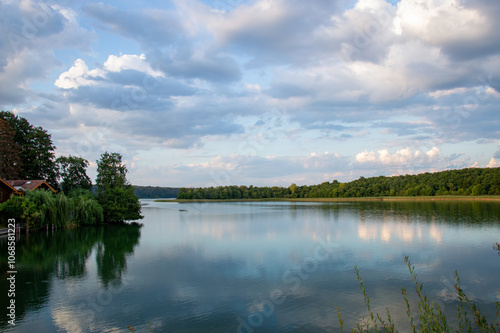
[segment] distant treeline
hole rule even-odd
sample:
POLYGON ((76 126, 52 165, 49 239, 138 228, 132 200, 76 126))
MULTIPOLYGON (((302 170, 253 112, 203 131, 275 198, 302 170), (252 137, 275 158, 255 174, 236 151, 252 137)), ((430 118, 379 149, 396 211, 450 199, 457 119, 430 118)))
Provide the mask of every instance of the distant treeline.
MULTIPOLYGON (((175 198, 179 195, 180 188, 165 187, 149 186, 139 186, 133 185, 134 194, 139 198, 146 199, 169 198, 175 198)), ((92 193, 96 193, 97 188, 94 184, 92 187, 92 193)))
POLYGON ((163 187, 143 186, 133 186, 135 195, 140 198, 175 198, 179 195, 180 188, 163 187))
POLYGON ((312 186, 299 186, 292 184, 288 187, 223 186, 204 188, 181 188, 177 197, 179 199, 255 199, 278 198, 338 198, 361 197, 402 196, 428 196, 451 195, 500 195, 500 168, 467 168, 469 169, 454 170, 422 174, 387 177, 383 176, 367 178, 362 177, 351 182, 341 183, 336 180, 312 186))

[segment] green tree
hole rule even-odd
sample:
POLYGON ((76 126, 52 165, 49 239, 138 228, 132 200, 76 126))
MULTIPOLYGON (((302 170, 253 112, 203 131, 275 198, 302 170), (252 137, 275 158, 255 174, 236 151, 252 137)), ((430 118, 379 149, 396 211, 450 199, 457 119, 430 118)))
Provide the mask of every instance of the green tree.
POLYGON ((101 159, 97 161, 97 176, 96 180, 97 188, 97 199, 103 208, 104 216, 104 220, 108 222, 122 222, 126 220, 137 220, 143 218, 140 214, 141 209, 138 197, 134 195, 133 186, 129 184, 126 178, 127 171, 126 167, 122 162, 122 156, 117 153, 110 153, 106 152, 101 155, 101 159))
POLYGON ((80 157, 70 156, 68 157, 62 156, 56 159, 56 164, 61 187, 64 193, 66 194, 70 193, 70 191, 81 188, 82 189, 90 190, 92 186, 91 180, 86 173, 86 170, 90 163, 85 159, 80 157))
POLYGON ((6 120, 0 119, 0 178, 7 179, 17 179, 19 175, 21 161, 19 147, 14 140, 15 133, 6 120))
POLYGON ((41 127, 36 127, 32 125, 24 118, 20 117, 9 111, 0 111, 0 118, 8 122, 10 126, 14 131, 14 142, 19 145, 21 162, 19 178, 26 179, 41 179, 46 180, 52 187, 57 188, 57 175, 55 165, 55 156, 54 151, 56 147, 53 144, 50 134, 41 127))
POLYGON ((472 187, 471 193, 473 196, 477 196, 481 195, 483 191, 483 186, 482 188, 481 184, 477 184, 472 187))

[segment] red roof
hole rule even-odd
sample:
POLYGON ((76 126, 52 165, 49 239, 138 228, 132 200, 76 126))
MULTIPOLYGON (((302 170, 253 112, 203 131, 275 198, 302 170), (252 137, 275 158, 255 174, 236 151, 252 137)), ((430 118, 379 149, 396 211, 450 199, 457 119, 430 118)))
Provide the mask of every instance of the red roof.
POLYGON ((50 185, 43 180, 6 180, 5 182, 18 191, 31 191, 41 186, 50 189, 54 192, 58 192, 57 191, 53 189, 50 185), (44 186, 41 185, 46 185, 44 186))
POLYGON ((3 179, 0 178, 0 182, 2 183, 14 192, 17 192, 16 189, 11 186, 8 182, 3 180, 3 179))

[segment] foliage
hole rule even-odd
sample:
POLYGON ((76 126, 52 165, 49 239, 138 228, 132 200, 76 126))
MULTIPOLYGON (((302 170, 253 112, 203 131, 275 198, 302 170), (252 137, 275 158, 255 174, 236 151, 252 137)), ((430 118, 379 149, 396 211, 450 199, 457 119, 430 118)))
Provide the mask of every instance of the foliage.
POLYGON ((72 201, 73 208, 72 221, 77 225, 81 225, 98 224, 102 223, 104 219, 103 210, 102 206, 98 202, 96 198, 91 194, 89 190, 74 190, 71 192, 73 196, 72 201))
POLYGON ((0 111, 0 119, 7 121, 15 133, 14 138, 15 143, 19 146, 21 163, 19 178, 24 179, 42 179, 47 181, 52 187, 57 188, 57 177, 54 158, 56 157, 54 153, 55 147, 52 142, 51 135, 41 127, 36 127, 32 125, 24 118, 20 117, 9 111, 0 111))
POLYGON ((37 190, 26 193, 27 199, 34 203, 40 215, 40 219, 27 227, 34 228, 40 228, 47 225, 53 225, 57 227, 65 226, 69 221, 69 213, 71 206, 70 200, 62 194, 55 195, 50 191, 40 190, 37 190))
POLYGON ((23 197, 16 196, 0 205, 0 217, 5 221, 9 218, 14 218, 18 221, 24 223, 29 229, 39 229, 47 226, 64 227, 72 223, 78 225, 98 224, 103 222, 103 209, 99 204, 94 196, 89 191, 77 190, 71 192, 73 196, 68 197, 62 193, 55 195, 52 191, 36 190, 28 193, 23 197))
POLYGON ((35 204, 31 200, 24 196, 23 197, 16 196, 6 201, 0 205, 0 219, 3 224, 7 225, 7 219, 14 218, 18 222, 23 222, 30 226, 37 224, 41 217, 40 218, 41 213, 38 210, 35 204))
POLYGON ((284 198, 341 198, 364 197, 399 196, 427 196, 450 195, 500 195, 500 168, 468 168, 469 169, 443 171, 435 173, 427 173, 416 175, 409 175, 389 177, 384 176, 368 178, 361 177, 357 180, 345 183, 341 183, 336 180, 312 186, 298 186, 294 184, 287 188, 282 187, 224 186, 204 188, 181 188, 178 195, 177 199, 261 199, 284 198))
POLYGON ((0 119, 0 178, 5 179, 17 179, 20 171, 21 165, 19 146, 17 144, 14 140, 15 133, 6 120, 0 119))
POLYGON ((95 196, 90 189, 77 188, 70 191, 66 195, 70 198, 75 198, 81 196, 88 198, 94 198, 95 200, 95 196))
POLYGON ((143 218, 140 214, 141 207, 137 197, 133 194, 133 189, 129 184, 121 187, 110 187, 98 194, 98 200, 104 211, 104 220, 107 222, 122 222, 128 220, 137 220, 143 218))
POLYGON ((106 189, 107 188, 119 187, 124 186, 129 184, 126 178, 127 171, 126 167, 122 162, 122 156, 117 153, 110 153, 106 152, 101 155, 101 159, 97 161, 97 174, 96 183, 98 187, 98 192, 106 189))
MULTIPOLYGON (((500 306, 499 302, 495 302, 496 314, 496 319, 489 323, 486 318, 462 290, 460 284, 460 280, 457 271, 455 271, 455 287, 459 303, 457 305, 458 329, 451 327, 448 322, 447 318, 441 309, 439 305, 429 301, 428 297, 423 292, 423 284, 418 283, 415 267, 411 265, 408 256, 404 258, 415 286, 415 290, 418 296, 418 323, 414 323, 416 318, 412 311, 405 287, 401 288, 404 299, 410 327, 412 332, 471 332, 475 331, 488 332, 500 332, 500 327, 499 314, 500 306), (473 318, 473 323, 468 316, 468 310, 470 310, 473 318)), ((377 313, 376 314, 371 310, 370 301, 365 288, 358 269, 355 266, 355 271, 360 284, 361 289, 368 312, 369 318, 360 323, 356 323, 356 329, 352 329, 352 332, 374 331, 397 332, 395 325, 390 315, 388 308, 386 308, 387 316, 387 322, 377 313)), ((341 332, 344 332, 344 323, 339 309, 337 306, 337 315, 341 328, 341 332)))
POLYGON ((67 156, 69 157, 62 156, 56 159, 56 165, 60 182, 61 187, 64 193, 68 194, 72 190, 81 188, 82 189, 91 189, 92 184, 91 179, 86 175, 86 170, 89 165, 89 161, 80 157, 71 156, 67 156))
POLYGON ((122 156, 117 153, 110 153, 106 152, 101 155, 101 159, 97 161, 97 176, 96 180, 97 188, 97 199, 99 203, 103 208, 104 214, 104 220, 108 222, 121 222, 127 220, 137 220, 143 218, 140 214, 141 207, 138 198, 134 194, 132 185, 129 184, 126 178, 127 171, 126 166, 122 164, 122 156))
POLYGON ((151 186, 133 186, 135 195, 140 198, 177 198, 180 188, 163 187, 151 186))

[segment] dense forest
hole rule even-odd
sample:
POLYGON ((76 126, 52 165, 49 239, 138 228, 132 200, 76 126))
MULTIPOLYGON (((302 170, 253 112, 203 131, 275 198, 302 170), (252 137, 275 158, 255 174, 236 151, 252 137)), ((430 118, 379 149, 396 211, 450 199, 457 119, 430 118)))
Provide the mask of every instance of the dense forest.
MULTIPOLYGON (((171 198, 177 198, 180 188, 167 187, 153 186, 144 186, 132 185, 133 189, 134 195, 142 199, 148 199, 171 198)), ((97 194, 97 186, 93 184, 92 189, 92 193, 97 194)))
POLYGON ((337 181, 325 182, 318 185, 306 186, 298 186, 292 183, 288 188, 282 187, 226 186, 203 188, 181 188, 177 198, 182 199, 255 199, 278 198, 339 198, 362 197, 403 196, 428 196, 451 195, 470 195, 474 196, 485 195, 500 195, 500 168, 469 168, 465 169, 444 171, 433 173, 387 177, 383 176, 367 178, 362 177, 354 181, 343 183, 337 181))
POLYGON ((133 186, 135 195, 140 198, 177 198, 180 188, 163 187, 151 186, 133 186))

